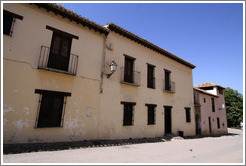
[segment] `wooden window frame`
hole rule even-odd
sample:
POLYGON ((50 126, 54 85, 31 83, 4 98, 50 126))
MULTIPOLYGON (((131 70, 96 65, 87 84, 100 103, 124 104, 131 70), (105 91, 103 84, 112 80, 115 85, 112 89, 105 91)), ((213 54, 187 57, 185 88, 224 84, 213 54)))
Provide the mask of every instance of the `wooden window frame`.
POLYGON ((156 123, 156 109, 157 105, 155 104, 145 104, 145 107, 146 105, 148 109, 147 110, 147 125, 155 125, 156 123), (152 118, 154 119, 151 119, 151 114, 153 114, 152 118))
POLYGON ((135 61, 136 59, 127 55, 124 55, 125 59, 124 64, 124 82, 128 83, 133 84, 135 83, 134 74, 135 61))
POLYGON ((123 112, 123 126, 133 126, 134 124, 134 106, 137 104, 134 102, 122 102, 120 103, 124 105, 123 112), (125 111, 130 111, 130 113, 129 113, 125 111))
POLYGON ((3 34, 5 35, 12 36, 13 32, 14 24, 16 20, 16 19, 23 20, 23 16, 21 16, 19 15, 6 10, 3 10, 3 34), (9 25, 5 25, 7 24, 7 20, 5 19, 9 19, 9 25))
POLYGON ((147 87, 150 88, 155 89, 155 67, 157 66, 152 65, 147 63, 147 87), (152 73, 151 71, 152 69, 152 73))
POLYGON ((164 69, 164 73, 165 87, 166 92, 167 91, 171 91, 172 87, 171 86, 171 74, 172 72, 170 70, 164 69))
POLYGON ((63 123, 65 110, 67 96, 71 96, 71 93, 65 92, 52 91, 39 89, 35 89, 35 93, 40 94, 39 100, 39 104, 37 114, 35 128, 48 128, 63 127, 63 123), (48 105, 46 104, 52 101, 53 102, 57 99, 59 99, 60 100, 58 106, 60 108, 53 108, 57 106, 52 105, 48 105), (54 115, 56 110, 57 112, 56 113, 58 116, 56 120, 52 121, 53 119, 54 118, 50 117, 54 115), (46 123, 44 119, 42 119, 46 116, 50 116, 49 117, 46 121, 46 123), (48 107, 49 111, 46 110, 48 107))

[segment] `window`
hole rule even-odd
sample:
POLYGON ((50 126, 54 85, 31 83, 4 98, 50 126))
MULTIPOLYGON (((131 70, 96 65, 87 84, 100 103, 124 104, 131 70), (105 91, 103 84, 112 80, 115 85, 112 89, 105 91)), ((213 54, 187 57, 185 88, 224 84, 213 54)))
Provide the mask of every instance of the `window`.
POLYGON ((204 103, 206 103, 206 98, 204 98, 204 103))
POLYGON ((220 128, 220 120, 217 116, 217 126, 219 130, 220 128))
POLYGON ((145 104, 148 108, 148 112, 147 113, 148 117, 147 122, 148 125, 152 125, 155 124, 155 109, 157 105, 153 104, 145 104))
POLYGON ((167 70, 163 70, 165 71, 165 90, 167 91, 171 91, 171 86, 170 79, 171 71, 167 70))
POLYGON ((40 94, 39 107, 39 111, 37 119, 36 126, 37 128, 50 127, 62 127, 63 116, 63 112, 65 107, 66 101, 65 103, 66 99, 67 96, 71 96, 71 93, 63 92, 50 91, 37 89, 34 92, 40 94))
POLYGON ((185 109, 186 113, 186 122, 191 122, 190 108, 186 107, 185 109))
POLYGON ((214 98, 211 98, 212 108, 212 112, 215 112, 215 105, 214 98))
POLYGON ((68 67, 69 63, 70 52, 72 40, 72 38, 68 36, 65 36, 59 33, 55 32, 53 32, 53 34, 50 51, 48 63, 48 67, 60 70, 67 71, 68 71, 68 67))
POLYGON ((223 95, 223 89, 218 87, 218 93, 222 95, 223 95))
POLYGON ((208 90, 213 90, 214 87, 200 87, 201 89, 208 90))
POLYGON ((128 102, 122 102, 120 103, 124 105, 123 121, 123 126, 132 126, 133 124, 133 120, 134 122, 133 117, 133 108, 135 104, 136 106, 136 103, 128 102))
POLYGON ((134 83, 134 77, 133 73, 134 65, 134 60, 136 59, 126 56, 125 55, 125 59, 124 72, 124 82, 130 83, 134 83))
POLYGON ((23 17, 19 15, 13 13, 5 10, 3 10, 3 34, 7 35, 12 36, 14 24, 15 20, 18 19, 23 20, 23 17))
POLYGON ((43 46, 41 48, 40 58, 39 63, 39 67, 42 68, 55 69, 56 71, 60 71, 66 73, 75 75, 76 73, 78 62, 78 56, 70 53, 71 49, 72 41, 73 37, 75 39, 79 39, 79 37, 63 31, 57 29, 49 26, 47 24, 46 29, 53 31, 50 48, 43 46))
POLYGON ((154 72, 155 66, 147 64, 147 86, 148 88, 152 88, 155 89, 155 83, 154 72))

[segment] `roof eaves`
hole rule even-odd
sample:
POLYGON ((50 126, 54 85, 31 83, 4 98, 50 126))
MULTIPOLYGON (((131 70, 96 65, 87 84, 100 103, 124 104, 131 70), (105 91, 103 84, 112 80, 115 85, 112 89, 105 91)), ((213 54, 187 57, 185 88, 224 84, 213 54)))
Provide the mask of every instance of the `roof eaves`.
POLYGON ((60 15, 64 18, 68 18, 69 20, 74 21, 79 24, 79 23, 87 27, 105 35, 108 35, 109 31, 108 29, 88 19, 77 14, 72 11, 65 8, 59 5, 52 3, 30 3, 31 5, 35 5, 39 7, 39 8, 43 8, 47 10, 48 12, 51 11, 55 13, 57 16, 58 14, 60 15))
POLYGON ((118 26, 113 23, 109 23, 104 26, 108 28, 108 29, 117 33, 138 43, 157 52, 163 54, 163 55, 168 57, 176 61, 193 69, 196 67, 196 66, 184 60, 169 52, 161 48, 146 40, 124 29, 118 26))
POLYGON ((208 81, 206 82, 205 82, 194 87, 197 87, 195 88, 209 87, 219 87, 223 89, 225 89, 225 88, 219 85, 212 83, 208 81))

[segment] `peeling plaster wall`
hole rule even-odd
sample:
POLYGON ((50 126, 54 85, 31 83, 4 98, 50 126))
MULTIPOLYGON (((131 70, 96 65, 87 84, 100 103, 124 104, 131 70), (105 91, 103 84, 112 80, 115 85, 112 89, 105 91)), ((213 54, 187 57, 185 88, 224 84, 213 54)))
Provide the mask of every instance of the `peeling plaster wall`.
POLYGON ((101 66, 101 59, 103 47, 103 35, 56 15, 50 12, 48 13, 28 4, 6 4, 2 5, 4 9, 23 16, 23 20, 16 20, 13 31, 12 37, 3 35, 3 130, 3 143, 24 143, 47 142, 72 141, 86 140, 93 139, 97 139, 98 116, 100 111, 100 92, 99 85, 101 66), (46 29, 46 25, 48 25, 61 30, 78 36, 79 40, 73 39, 72 44, 71 53, 79 55, 77 74, 78 75, 74 76, 45 70, 37 69, 41 45, 50 47, 52 35, 52 31, 46 29), (71 92, 71 97, 67 97, 67 100, 64 115, 63 127, 51 128, 35 128, 38 111, 39 100, 40 94, 34 93, 36 89, 66 92, 71 92), (87 111, 89 107, 91 116, 87 116, 87 111))

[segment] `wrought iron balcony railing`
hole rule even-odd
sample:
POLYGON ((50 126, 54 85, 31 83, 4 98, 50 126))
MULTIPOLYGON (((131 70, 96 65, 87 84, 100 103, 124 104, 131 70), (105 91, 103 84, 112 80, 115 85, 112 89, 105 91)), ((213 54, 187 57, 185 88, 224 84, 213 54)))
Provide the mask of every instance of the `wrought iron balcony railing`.
POLYGON ((39 69, 42 69, 54 71, 68 74, 72 75, 76 75, 77 71, 78 61, 78 55, 76 55, 64 52, 60 52, 57 50, 50 50, 50 48, 45 46, 41 46, 41 48, 38 66, 39 69))
POLYGON ((164 89, 163 90, 167 92, 174 93, 175 93, 175 82, 169 81, 164 81, 164 89))
POLYGON ((130 71, 126 70, 122 67, 121 69, 120 67, 121 75, 121 83, 133 85, 138 86, 140 86, 141 74, 140 72, 136 71, 130 71))

